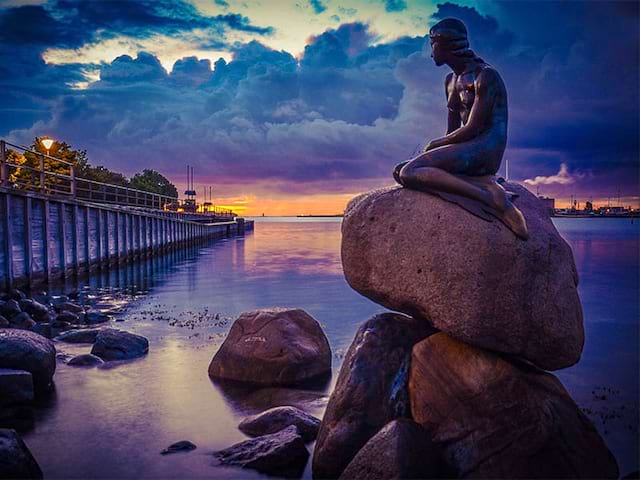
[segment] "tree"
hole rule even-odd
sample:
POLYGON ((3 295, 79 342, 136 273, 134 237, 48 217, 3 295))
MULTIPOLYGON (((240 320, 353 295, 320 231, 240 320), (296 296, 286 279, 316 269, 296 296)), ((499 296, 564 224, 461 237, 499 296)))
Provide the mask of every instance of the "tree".
POLYGON ((149 169, 145 169, 140 173, 135 174, 133 178, 130 181, 130 186, 133 188, 163 195, 178 198, 178 193, 177 188, 165 177, 157 171, 149 169))

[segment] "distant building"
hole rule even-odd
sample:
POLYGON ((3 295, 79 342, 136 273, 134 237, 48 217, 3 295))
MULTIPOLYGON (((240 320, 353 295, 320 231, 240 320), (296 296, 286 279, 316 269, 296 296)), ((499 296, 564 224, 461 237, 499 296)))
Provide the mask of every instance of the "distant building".
POLYGON ((592 202, 588 201, 586 202, 585 211, 588 212, 593 212, 593 206, 592 202))
POLYGON ((555 199, 553 198, 546 197, 542 196, 538 196, 539 199, 544 205, 547 209, 550 215, 554 214, 555 210, 555 199))

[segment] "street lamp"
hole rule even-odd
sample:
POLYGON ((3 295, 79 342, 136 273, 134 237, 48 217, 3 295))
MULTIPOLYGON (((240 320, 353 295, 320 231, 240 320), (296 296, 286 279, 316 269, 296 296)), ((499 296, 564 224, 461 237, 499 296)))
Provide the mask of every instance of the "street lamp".
POLYGON ((52 146, 54 142, 54 140, 50 138, 45 138, 41 139, 42 146, 44 146, 47 151, 47 156, 51 156, 49 154, 50 149, 52 146))

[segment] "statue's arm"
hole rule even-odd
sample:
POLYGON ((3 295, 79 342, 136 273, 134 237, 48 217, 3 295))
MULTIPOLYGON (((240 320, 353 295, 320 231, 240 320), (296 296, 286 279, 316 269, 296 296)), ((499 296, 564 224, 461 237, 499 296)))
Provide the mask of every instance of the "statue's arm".
MULTIPOLYGON (((449 134, 461 127, 461 120, 459 108, 456 101, 453 105, 450 102, 450 98, 452 87, 451 83, 453 82, 453 73, 449 73, 445 80, 445 97, 447 100, 448 113, 447 130, 446 134, 449 134)), ((454 95, 454 99, 458 99, 456 95, 454 95)))
POLYGON ((430 142, 429 149, 451 144, 466 142, 473 139, 483 132, 490 123, 493 109, 500 85, 500 81, 497 72, 490 68, 485 68, 478 76, 475 82, 475 98, 470 113, 469 118, 466 124, 443 137, 430 142))

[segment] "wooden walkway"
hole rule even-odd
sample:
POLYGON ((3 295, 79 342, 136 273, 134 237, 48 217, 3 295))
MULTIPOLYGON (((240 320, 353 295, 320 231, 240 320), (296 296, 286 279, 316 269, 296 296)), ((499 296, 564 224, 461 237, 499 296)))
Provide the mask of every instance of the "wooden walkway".
POLYGON ((0 288, 35 284, 89 272, 93 269, 132 261, 186 245, 195 245, 214 238, 243 234, 253 228, 253 222, 234 217, 228 221, 217 221, 207 222, 207 217, 176 214, 159 210, 102 204, 60 195, 55 196, 12 188, 0 187, 0 288))

